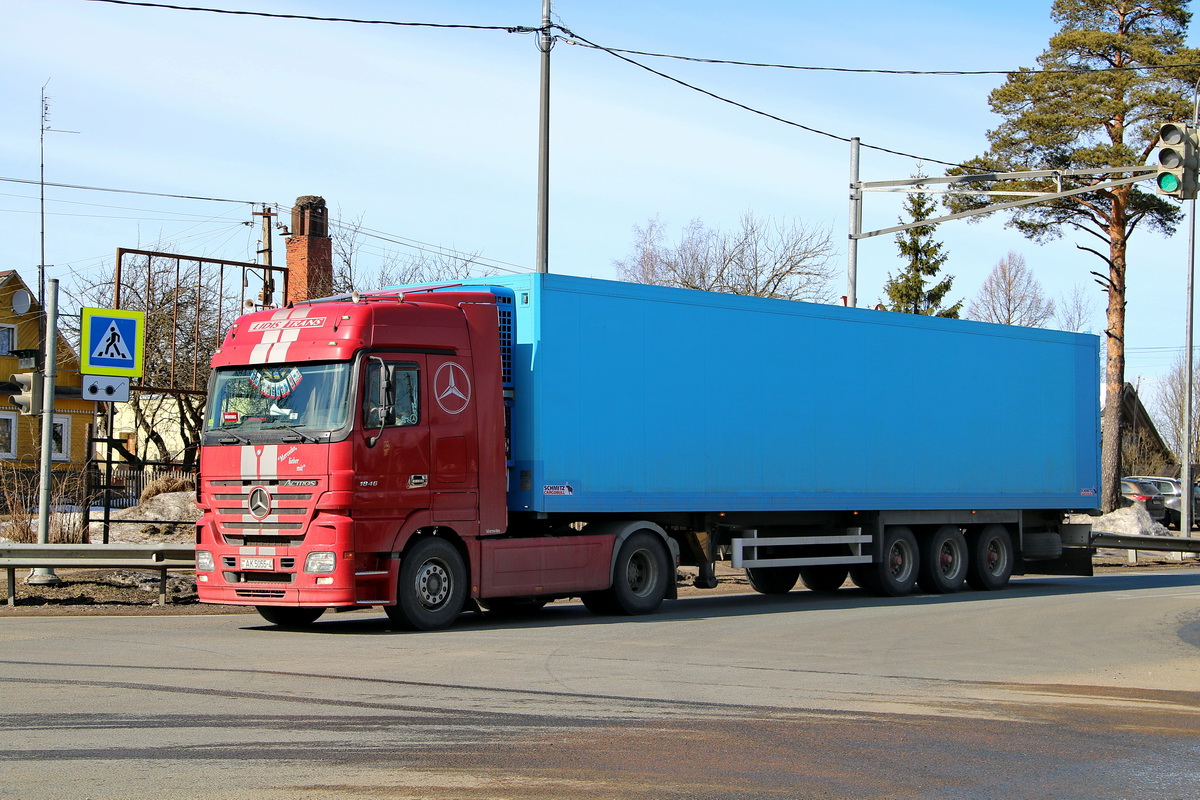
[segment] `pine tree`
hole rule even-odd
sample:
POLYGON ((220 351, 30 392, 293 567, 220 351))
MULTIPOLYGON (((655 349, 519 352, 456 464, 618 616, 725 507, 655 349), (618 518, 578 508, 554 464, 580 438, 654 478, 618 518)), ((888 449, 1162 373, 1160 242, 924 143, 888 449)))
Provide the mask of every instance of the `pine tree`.
MULTIPOLYGON (((1200 52, 1183 46, 1191 15, 1184 0, 1054 0, 1050 16, 1060 27, 1038 60, 1042 71, 1023 70, 1013 74, 989 96, 990 107, 1005 120, 988 134, 990 150, 949 173, 968 174, 1038 170, 1082 170, 1145 164, 1156 146, 1160 124, 1190 118, 1192 89, 1200 69, 1170 65, 1200 63, 1200 52)), ((1108 299, 1105 404, 1103 427, 1102 504, 1105 511, 1114 508, 1119 498, 1120 441, 1124 363, 1127 244, 1138 225, 1171 234, 1181 218, 1180 207, 1132 183, 1012 210, 1010 224, 1032 240, 1043 241, 1059 237, 1065 230, 1090 234, 1088 242, 1102 241, 1104 250, 1078 245, 1106 262, 1108 299)), ((1056 192, 1056 183, 1048 180, 1006 183, 1004 190, 1056 192)), ((1002 196, 959 198, 948 203, 955 211, 1010 199, 1002 196)), ((1107 176, 1084 177, 1062 176, 1062 189, 1080 188, 1107 180, 1107 176)))
MULTIPOLYGON (((890 302, 884 305, 891 311, 931 316, 958 318, 962 300, 944 309, 941 304, 953 285, 953 276, 948 276, 931 286, 926 283, 938 275, 948 258, 942 243, 934 240, 933 235, 936 225, 923 225, 900 232, 895 237, 901 257, 907 265, 895 278, 890 274, 884 290, 890 302)), ((912 222, 921 222, 934 216, 938 204, 927 194, 915 191, 906 198, 904 208, 912 222)))

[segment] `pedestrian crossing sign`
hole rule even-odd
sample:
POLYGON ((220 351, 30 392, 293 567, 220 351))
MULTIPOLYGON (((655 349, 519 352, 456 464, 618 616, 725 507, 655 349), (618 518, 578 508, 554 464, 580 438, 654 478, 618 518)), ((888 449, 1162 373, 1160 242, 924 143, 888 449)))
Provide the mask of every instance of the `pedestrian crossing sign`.
POLYGON ((136 311, 88 308, 83 308, 81 312, 81 370, 82 374, 122 377, 142 377, 143 371, 144 312, 136 311))

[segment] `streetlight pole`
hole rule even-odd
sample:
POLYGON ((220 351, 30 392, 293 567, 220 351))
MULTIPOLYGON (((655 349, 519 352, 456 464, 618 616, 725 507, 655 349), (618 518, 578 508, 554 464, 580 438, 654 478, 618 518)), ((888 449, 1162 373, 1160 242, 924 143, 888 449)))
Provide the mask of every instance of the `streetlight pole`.
MULTIPOLYGON (((54 415, 54 395, 57 372, 57 329, 59 280, 51 279, 48 283, 46 314, 47 323, 45 377, 43 385, 41 428, 39 505, 38 518, 38 543, 49 544, 49 525, 52 485, 52 471, 54 415)), ((26 582, 33 585, 53 585, 61 583, 61 579, 50 568, 35 568, 26 582)))

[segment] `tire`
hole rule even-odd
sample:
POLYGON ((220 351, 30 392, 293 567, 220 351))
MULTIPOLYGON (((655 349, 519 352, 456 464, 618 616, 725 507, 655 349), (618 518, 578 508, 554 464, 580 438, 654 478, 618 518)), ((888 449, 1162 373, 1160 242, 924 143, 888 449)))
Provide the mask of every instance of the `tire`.
POLYGON ((485 612, 495 616, 516 617, 529 616, 541 611, 549 601, 544 599, 525 597, 505 597, 479 601, 485 612))
POLYGON ((619 613, 619 609, 613 600, 611 590, 600 591, 584 593, 580 598, 584 606, 591 612, 598 615, 611 615, 619 613))
POLYGON ((318 607, 289 607, 267 606, 255 606, 258 613, 268 622, 283 628, 305 628, 322 616, 326 608, 318 607))
POLYGON ((921 543, 918 583, 922 590, 928 593, 941 594, 953 593, 962 589, 966 581, 968 568, 968 547, 965 537, 959 529, 952 525, 943 525, 927 536, 921 543))
POLYGON ((607 614, 643 615, 654 612, 666 597, 670 581, 675 577, 663 542, 657 534, 643 530, 630 535, 621 545, 614 563, 612 587, 604 591, 587 593, 581 598, 588 609, 596 613, 607 614))
POLYGON ((793 589, 801 573, 801 567, 747 567, 746 573, 752 588, 758 593, 770 595, 786 594, 793 589))
POLYGON ((1001 589, 1007 584, 1012 574, 1015 556, 1009 532, 1003 525, 990 524, 968 538, 968 563, 967 582, 974 589, 991 591, 1001 589))
POLYGON ((878 595, 897 597, 909 594, 915 587, 919 571, 919 549, 916 538, 910 529, 904 526, 887 526, 884 532, 880 560, 869 565, 867 581, 872 585, 866 587, 878 595))
POLYGON ((430 537, 419 540, 402 559, 399 573, 396 605, 384 607, 389 619, 399 627, 410 630, 432 631, 449 627, 464 609, 467 593, 467 573, 462 557, 454 545, 442 538, 430 537))
POLYGON ((800 567, 800 578, 804 584, 810 591, 827 594, 836 592, 844 584, 850 569, 845 565, 810 565, 800 567))
POLYGON ((876 586, 877 582, 875 578, 875 564, 856 564, 850 566, 849 573, 850 578, 854 585, 866 591, 873 593, 878 593, 876 586))

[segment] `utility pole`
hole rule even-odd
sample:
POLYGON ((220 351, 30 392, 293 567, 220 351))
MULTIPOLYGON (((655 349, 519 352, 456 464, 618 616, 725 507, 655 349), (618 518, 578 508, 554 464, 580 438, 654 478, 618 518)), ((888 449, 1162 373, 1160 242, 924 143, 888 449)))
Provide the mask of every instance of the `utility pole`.
POLYGON ((543 0, 542 23, 542 31, 538 40, 538 47, 541 52, 540 110, 539 123, 540 130, 539 141, 536 273, 548 273, 549 180, 549 137, 550 115, 550 54, 553 44, 553 37, 551 33, 551 0, 543 0))
MULTIPOLYGON (((277 216, 276 212, 271 211, 269 206, 264 203, 260 212, 252 212, 252 216, 262 217, 262 248, 257 251, 262 258, 262 264, 267 267, 273 266, 272 259, 272 220, 277 216)), ((260 297, 260 304, 264 306, 273 305, 274 279, 273 272, 268 269, 264 271, 262 293, 260 297)))

